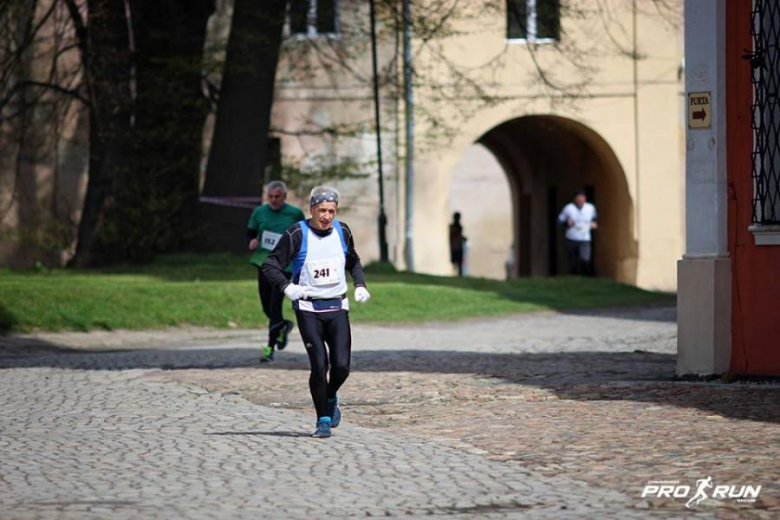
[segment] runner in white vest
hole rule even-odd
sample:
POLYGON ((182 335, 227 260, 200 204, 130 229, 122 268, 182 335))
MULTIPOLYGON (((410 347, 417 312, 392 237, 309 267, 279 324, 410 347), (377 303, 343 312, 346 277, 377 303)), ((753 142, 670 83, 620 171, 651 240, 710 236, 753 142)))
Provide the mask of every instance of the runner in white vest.
POLYGON ((311 218, 288 228, 263 264, 263 273, 274 284, 283 289, 284 293, 293 303, 299 328, 311 365, 309 385, 317 417, 317 427, 313 437, 331 437, 331 428, 337 427, 342 419, 337 393, 349 375, 351 355, 351 330, 349 322, 346 271, 351 273, 355 286, 355 300, 362 303, 371 299, 366 287, 362 268, 349 227, 335 219, 338 209, 339 194, 335 188, 323 186, 313 189, 310 198, 311 218), (284 275, 284 271, 291 263, 293 268, 291 282, 284 275))

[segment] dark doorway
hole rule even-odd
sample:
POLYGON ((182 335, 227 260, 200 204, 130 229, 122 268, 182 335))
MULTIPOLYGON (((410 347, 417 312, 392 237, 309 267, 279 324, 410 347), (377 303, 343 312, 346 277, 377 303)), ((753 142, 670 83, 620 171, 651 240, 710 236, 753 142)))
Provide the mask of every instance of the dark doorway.
POLYGON ((548 216, 547 220, 551 230, 549 234, 548 245, 549 250, 548 254, 549 276, 558 276, 558 242, 560 239, 560 227, 557 220, 559 203, 558 202, 558 189, 554 186, 548 187, 548 200, 547 204, 548 208, 548 216))
MULTIPOLYGON (((595 186, 592 184, 587 184, 582 188, 585 192, 588 202, 594 204, 598 210, 598 205, 595 198, 595 186)), ((597 240, 598 230, 591 230, 591 250, 592 258, 596 257, 597 240)), ((588 274, 590 276, 596 276, 596 271, 595 262, 591 262, 588 274)))

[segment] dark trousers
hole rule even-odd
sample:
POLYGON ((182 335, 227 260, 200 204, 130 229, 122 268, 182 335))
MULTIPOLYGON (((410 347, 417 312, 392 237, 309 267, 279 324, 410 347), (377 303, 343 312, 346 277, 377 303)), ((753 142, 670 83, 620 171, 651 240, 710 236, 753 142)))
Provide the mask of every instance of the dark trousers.
POLYGON ((462 249, 451 249, 451 263, 455 264, 459 277, 463 277, 463 261, 464 255, 462 249))
MULTIPOLYGON (((284 326, 284 320, 282 308, 284 300, 284 295, 282 290, 272 285, 270 281, 265 276, 260 268, 258 268, 258 287, 259 295, 263 312, 269 318, 269 334, 268 345, 274 345, 279 332, 284 326)), ((290 276, 289 272, 284 274, 289 278, 290 276)))
POLYGON ((336 397, 336 393, 349 376, 351 359, 351 330, 348 311, 344 310, 318 313, 298 310, 296 316, 298 325, 310 362, 311 369, 309 383, 312 398, 318 418, 328 415, 327 408, 327 399, 336 397))
POLYGON ((567 239, 566 242, 568 262, 569 269, 569 273, 575 275, 591 275, 591 254, 592 250, 590 241, 577 241, 567 239))

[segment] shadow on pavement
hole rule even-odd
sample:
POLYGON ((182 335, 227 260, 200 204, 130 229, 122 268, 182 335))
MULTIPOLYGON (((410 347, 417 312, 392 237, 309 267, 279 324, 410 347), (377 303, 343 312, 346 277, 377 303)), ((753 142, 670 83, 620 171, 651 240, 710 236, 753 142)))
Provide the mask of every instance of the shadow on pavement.
MULTIPOLYGON (((28 360, 44 356, 85 353, 84 351, 60 345, 43 340, 34 338, 20 338, 12 336, 0 336, 0 368, 5 368, 17 366, 16 363, 24 363, 28 360)), ((50 364, 45 366, 56 366, 56 361, 50 364)))
POLYGON ((231 431, 229 432, 211 432, 205 433, 205 435, 222 436, 245 435, 257 435, 261 436, 284 437, 302 438, 303 437, 310 438, 311 434, 302 432, 280 431, 258 431, 236 432, 231 431))
MULTIPOLYGON (((482 353, 463 351, 438 351, 406 350, 400 349, 391 351, 357 351, 353 353, 353 372, 402 372, 444 374, 470 374, 485 378, 496 378, 499 382, 546 389, 553 392, 562 400, 595 401, 627 400, 701 409, 721 416, 744 420, 780 423, 780 387, 773 385, 716 384, 675 382, 675 355, 642 351, 603 352, 589 351, 546 353, 482 353)), ((274 363, 260 365, 258 348, 216 348, 165 350, 130 350, 91 352, 59 349, 56 345, 41 342, 28 346, 10 346, 0 338, 0 368, 50 367, 81 370, 161 369, 166 370, 202 369, 213 370, 238 368, 262 370, 291 370, 308 371, 309 363, 305 353, 284 351, 274 363)), ((245 432, 249 434, 285 436, 285 432, 245 432)))

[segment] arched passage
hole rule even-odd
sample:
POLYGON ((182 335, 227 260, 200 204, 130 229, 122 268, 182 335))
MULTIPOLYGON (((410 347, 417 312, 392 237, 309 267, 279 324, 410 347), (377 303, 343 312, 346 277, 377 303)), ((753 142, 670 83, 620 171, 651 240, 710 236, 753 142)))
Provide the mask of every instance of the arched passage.
POLYGON ((569 201, 574 190, 584 187, 599 211, 599 229, 594 235, 594 263, 596 274, 632 284, 636 283, 637 247, 633 231, 633 203, 629 194, 624 171, 608 143, 591 129, 576 121, 556 116, 534 116, 517 118, 503 123, 486 132, 476 141, 494 155, 506 174, 511 202, 511 215, 507 210, 507 220, 511 219, 514 250, 514 276, 550 276, 567 272, 563 232, 556 222, 557 213, 569 201))

